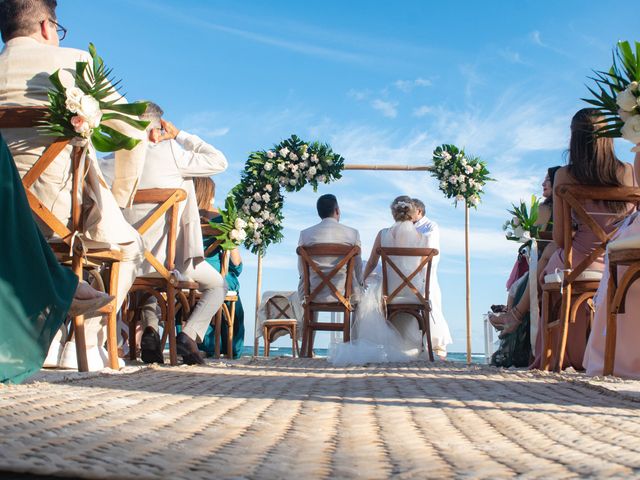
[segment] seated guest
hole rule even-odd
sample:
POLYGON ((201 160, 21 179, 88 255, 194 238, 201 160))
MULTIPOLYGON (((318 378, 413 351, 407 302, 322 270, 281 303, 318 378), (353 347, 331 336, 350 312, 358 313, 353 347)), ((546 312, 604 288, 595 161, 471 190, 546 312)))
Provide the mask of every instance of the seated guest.
MULTIPOLYGON (((230 251, 228 270, 225 278, 229 291, 235 291, 238 295, 238 299, 235 305, 235 313, 232 340, 232 356, 235 360, 243 354, 245 329, 244 324, 244 313, 242 303, 239 294, 239 282, 238 278, 243 268, 242 261, 238 247, 230 251)), ((211 178, 207 177, 194 178, 195 188, 198 206, 203 224, 211 221, 219 223, 222 219, 218 211, 214 206, 215 190, 215 184, 211 178)), ((210 326, 200 347, 204 351, 210 356, 214 354, 215 348, 215 329, 210 326)), ((217 247, 210 255, 206 257, 206 261, 218 271, 222 270, 223 250, 217 247)), ((222 321, 221 330, 221 339, 220 352, 228 356, 226 339, 228 334, 228 325, 222 321)), ((213 237, 204 237, 204 246, 205 250, 217 240, 213 237)), ((226 306, 231 307, 229 301, 226 306)))
POLYGON ((19 383, 40 369, 54 336, 65 320, 67 314, 80 315, 91 313, 110 302, 113 298, 95 291, 84 282, 78 284, 78 278, 71 270, 60 266, 33 219, 22 183, 5 142, 0 135, 0 215, 3 220, 3 233, 0 237, 0 251, 10 253, 2 256, 0 260, 0 364, 0 382, 19 383))
MULTIPOLYGON (((615 155, 613 139, 603 137, 596 137, 594 133, 601 118, 598 110, 587 108, 575 113, 571 123, 571 134, 568 165, 558 170, 555 177, 555 185, 614 186, 634 186, 633 167, 620 161, 615 155)), ((545 275, 554 273, 556 269, 564 269, 564 246, 563 230, 565 222, 575 221, 576 226, 572 244, 573 263, 577 264, 587 257, 600 242, 593 232, 578 218, 563 218, 563 203, 554 198, 553 209, 553 239, 558 248, 551 257, 544 271, 545 275)), ((585 350, 589 318, 586 305, 582 305, 575 322, 569 324, 567 347, 564 364, 582 370, 582 362, 585 350)), ((635 206, 621 202, 601 202, 587 201, 582 205, 585 209, 607 234, 615 229, 619 221, 631 212, 635 206)), ((540 368, 542 355, 541 346, 542 329, 539 329, 533 368, 540 368)), ((598 257, 588 268, 592 270, 603 270, 604 266, 603 257, 598 257)))
MULTIPOLYGON (((626 296, 625 313, 621 313, 616 316, 616 348, 614 360, 614 375, 625 378, 640 379, 640 325, 638 321, 640 309, 640 281, 635 281, 630 287, 626 296)), ((594 298, 595 306, 595 315, 584 358, 584 366, 588 375, 603 375, 606 332, 607 326, 607 302, 609 271, 607 267, 604 272, 597 294, 594 298)), ((609 248, 640 248, 640 213, 636 212, 629 217, 617 233, 614 241, 609 244, 609 248)), ((636 176, 640 176, 640 144, 636 146, 635 167, 636 176)), ((618 280, 624 277, 628 267, 618 267, 618 280)))
MULTIPOLYGON (((43 106, 48 104, 48 92, 52 87, 48 77, 57 70, 61 70, 60 80, 67 87, 72 86, 77 61, 92 61, 88 53, 80 50, 59 47, 56 0, 3 0, 0 4, 0 29, 5 46, 0 56, 0 106, 43 106)), ((84 229, 81 233, 85 247, 118 248, 122 253, 117 290, 117 304, 119 308, 135 278, 136 270, 143 260, 143 247, 139 235, 123 218, 120 208, 131 205, 144 160, 145 148, 144 133, 120 121, 109 121, 109 125, 126 135, 143 141, 131 151, 123 150, 116 153, 116 177, 111 191, 106 187, 99 168, 94 160, 95 152, 89 149, 88 172, 85 179, 83 209, 84 229)), ((31 188, 32 193, 65 224, 70 224, 72 187, 70 145, 57 156, 31 188)), ((37 128, 6 129, 2 133, 13 155, 20 177, 24 176, 54 139, 41 134, 37 128)), ((103 350, 106 324, 102 317, 85 318, 85 331, 88 349, 103 350)), ((75 367, 75 346, 67 344, 68 355, 63 354, 63 366, 75 367)), ((53 233, 41 223, 46 238, 53 233)), ((106 361, 106 351, 102 356, 106 361)))
MULTIPOLYGON (((526 256, 526 244, 519 249, 517 262, 507 284, 508 298, 506 309, 489 314, 489 320, 494 327, 500 331, 500 345, 491 357, 491 364, 495 366, 508 367, 524 367, 529 365, 531 356, 530 296, 528 262, 526 256), (522 264, 526 268, 519 268, 522 264)), ((553 190, 555 174, 560 167, 548 168, 548 172, 542 184, 543 189, 542 194, 544 201, 540 204, 537 225, 541 232, 551 231, 553 223, 553 190)), ((538 269, 543 270, 549 258, 556 250, 554 242, 545 245, 539 241, 540 249, 538 263, 538 269)))
MULTIPOLYGON (((317 212, 321 220, 321 222, 300 232, 299 245, 304 246, 309 246, 317 244, 335 244, 360 246, 359 232, 355 229, 340 223, 340 211, 336 197, 331 194, 326 194, 319 197, 317 201, 317 212)), ((363 282, 361 257, 359 253, 355 259, 354 278, 352 283, 354 299, 358 297, 361 292, 361 286, 363 282)), ((339 260, 335 257, 327 256, 313 259, 319 264, 321 270, 328 273, 337 265, 339 260)), ((315 300, 317 302, 333 302, 338 301, 330 289, 324 287, 319 293, 315 300)), ((300 276, 298 291, 300 302, 304 304, 303 262, 299 256, 298 263, 298 269, 300 276)), ((333 277, 332 282, 339 291, 344 288, 344 284, 346 277, 346 268, 333 277)), ((311 292, 322 282, 312 270, 310 276, 311 292)))
MULTIPOLYGON (((150 102, 142 118, 151 122, 149 126, 149 142, 146 160, 138 189, 167 188, 181 188, 187 192, 187 199, 179 204, 179 217, 177 235, 175 264, 180 273, 199 283, 202 296, 192 312, 186 325, 176 338, 177 350, 187 364, 203 363, 196 344, 203 340, 212 316, 221 307, 227 290, 224 281, 218 271, 205 261, 197 200, 192 177, 206 177, 225 171, 227 167, 227 160, 221 152, 198 137, 179 130, 171 123, 162 118, 163 110, 157 105, 150 102)), ((141 342, 141 358, 146 363, 163 363, 162 347, 158 330, 159 319, 155 297, 151 297, 143 309, 142 316, 143 332, 141 342)), ((165 262, 167 238, 164 222, 158 222, 144 234, 145 245, 160 262, 165 262)), ((135 226, 141 225, 154 207, 147 204, 137 204, 125 210, 125 217, 135 226)), ((138 274, 147 274, 154 271, 152 266, 145 261, 138 274)))

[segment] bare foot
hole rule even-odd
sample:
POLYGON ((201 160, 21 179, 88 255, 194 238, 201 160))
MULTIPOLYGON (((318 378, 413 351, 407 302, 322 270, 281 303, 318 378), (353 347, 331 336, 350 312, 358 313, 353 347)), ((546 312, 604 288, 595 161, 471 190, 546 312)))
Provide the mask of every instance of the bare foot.
POLYGON ((86 281, 80 281, 77 287, 74 295, 74 299, 81 300, 85 300, 107 296, 109 296, 103 292, 99 291, 90 286, 86 281))

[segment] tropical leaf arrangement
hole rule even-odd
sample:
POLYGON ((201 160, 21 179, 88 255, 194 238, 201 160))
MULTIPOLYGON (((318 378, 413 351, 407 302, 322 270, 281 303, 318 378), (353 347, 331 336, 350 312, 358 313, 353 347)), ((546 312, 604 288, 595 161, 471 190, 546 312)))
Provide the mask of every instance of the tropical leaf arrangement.
POLYGON ((460 202, 465 202, 467 206, 477 208, 480 202, 486 183, 493 180, 489 175, 489 171, 485 162, 476 157, 467 156, 464 150, 449 144, 443 144, 435 149, 433 153, 433 165, 432 174, 439 182, 439 188, 447 198, 453 198, 456 205, 460 202))
POLYGON ((508 240, 520 242, 534 238, 538 236, 540 229, 536 224, 538 220, 540 203, 538 198, 532 194, 529 206, 524 200, 520 200, 519 205, 512 204, 512 209, 506 210, 512 215, 512 219, 505 222, 503 229, 508 240))
POLYGON ((282 210, 284 202, 283 192, 297 192, 307 185, 311 185, 315 192, 320 184, 327 184, 340 178, 344 165, 344 158, 333 151, 329 145, 318 142, 305 142, 295 134, 268 150, 255 151, 249 155, 241 176, 241 181, 233 190, 231 194, 235 199, 239 217, 247 222, 246 231, 247 235, 243 245, 255 254, 264 254, 269 245, 282 241, 283 217, 282 210))
POLYGON ((613 62, 609 71, 594 71, 595 76, 589 78, 595 82, 595 88, 587 87, 594 97, 589 99, 582 99, 598 110, 604 116, 596 135, 604 137, 621 137, 635 144, 640 143, 640 42, 635 42, 635 53, 629 41, 619 41, 613 52, 613 62))
POLYGON ((242 244, 246 238, 246 230, 247 224, 243 219, 239 218, 233 195, 229 195, 225 202, 225 209, 220 211, 221 218, 221 222, 210 221, 210 226, 222 232, 214 237, 221 242, 220 248, 224 250, 232 250, 242 244))
POLYGON ((112 69, 106 67, 102 59, 97 53, 94 45, 90 44, 88 49, 93 62, 77 62, 74 74, 75 86, 66 89, 60 80, 60 70, 53 73, 49 78, 53 86, 49 93, 48 117, 40 128, 45 135, 66 138, 81 137, 90 140, 97 151, 108 152, 133 149, 141 140, 132 138, 103 123, 112 120, 118 120, 126 123, 139 130, 144 130, 149 122, 139 120, 137 117, 145 112, 147 106, 146 102, 120 103, 122 96, 118 94, 120 82, 112 79, 112 69))

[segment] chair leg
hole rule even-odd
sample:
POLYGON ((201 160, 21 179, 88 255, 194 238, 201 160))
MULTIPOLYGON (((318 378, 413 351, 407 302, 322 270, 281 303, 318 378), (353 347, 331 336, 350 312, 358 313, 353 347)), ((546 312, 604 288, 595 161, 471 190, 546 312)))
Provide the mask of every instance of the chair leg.
POLYGON ((170 364, 173 366, 177 365, 177 351, 176 340, 175 317, 175 302, 176 300, 175 287, 168 282, 167 283, 167 317, 165 320, 165 327, 168 333, 170 357, 170 364))
POLYGON ((78 316, 73 319, 77 361, 78 369, 79 372, 88 372, 88 364, 84 323, 84 316, 78 316))
POLYGON ((343 320, 343 342, 346 342, 345 343, 350 341, 350 328, 351 324, 350 320, 351 316, 351 311, 347 309, 346 308, 344 313, 343 320))
MULTIPOLYGON (((110 368, 114 370, 119 370, 117 331, 117 309, 115 303, 118 300, 113 300, 114 305, 107 318, 107 348, 110 368)), ((110 272, 109 294, 115 296, 117 293, 117 288, 119 276, 120 262, 112 262, 110 272)), ((135 331, 134 333, 134 344, 135 342, 135 331)))
POLYGON ((434 362, 434 355, 432 345, 432 341, 430 331, 430 324, 427 311, 423 311, 423 319, 425 330, 429 358, 431 362, 434 362))
POLYGON ((551 320, 550 316, 552 311, 551 304, 551 295, 549 291, 543 291, 542 298, 542 312, 540 325, 539 327, 542 331, 541 360, 540 368, 544 371, 548 371, 550 366, 550 361, 552 352, 551 345, 551 332, 547 325, 551 320))
POLYGON ((295 358, 296 356, 296 333, 295 326, 294 326, 292 327, 291 327, 290 331, 292 342, 292 358, 295 358))
POLYGON ((310 310, 305 306, 303 317, 303 321, 302 344, 302 349, 301 356, 307 357, 308 341, 309 332, 310 326, 310 322, 309 318, 311 314, 310 310))
POLYGON ((137 351, 136 332, 138 316, 138 312, 135 310, 129 311, 125 309, 125 314, 131 319, 128 321, 129 329, 129 336, 128 340, 129 346, 129 359, 133 361, 137 360, 137 351))
POLYGON ((266 325, 265 326, 264 325, 263 330, 264 347, 263 356, 265 357, 269 357, 270 353, 269 329, 266 325))
POLYGON ((617 312, 614 304, 614 300, 616 292, 617 276, 617 265, 610 265, 607 292, 607 318, 605 342, 603 376, 613 375, 615 358, 617 329, 617 312))
POLYGON ((555 363, 555 371, 561 372, 564 367, 564 360, 568 336, 569 322, 571 321, 571 317, 572 289, 570 284, 565 287, 565 291, 562 295, 561 314, 561 333, 559 337, 558 354, 557 360, 555 363))
POLYGON ((227 319, 227 323, 228 327, 227 328, 227 356, 229 359, 233 359, 233 336, 234 320, 235 306, 235 302, 231 302, 231 311, 225 306, 225 311, 227 319))
POLYGON ((214 337, 214 358, 219 359, 220 357, 221 332, 222 314, 222 306, 218 311, 215 316, 214 337))

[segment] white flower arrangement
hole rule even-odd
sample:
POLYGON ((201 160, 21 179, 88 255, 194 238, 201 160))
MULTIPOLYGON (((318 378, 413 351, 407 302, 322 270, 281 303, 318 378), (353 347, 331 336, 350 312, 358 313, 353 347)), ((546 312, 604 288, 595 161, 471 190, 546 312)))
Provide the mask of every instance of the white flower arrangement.
POLYGON ((438 181, 439 189, 449 198, 453 198, 456 204, 465 201, 467 206, 477 207, 480 203, 484 185, 491 180, 486 163, 475 157, 468 157, 465 152, 454 145, 445 144, 436 148, 433 153, 433 167, 432 174, 438 181))
MULTIPOLYGON (((635 53, 628 41, 619 41, 613 55, 613 64, 609 71, 595 71, 595 77, 590 77, 597 84, 594 89, 588 88, 595 98, 582 99, 592 105, 602 114, 603 119, 595 135, 614 138, 621 137, 636 145, 640 143, 640 67, 640 42, 635 42, 635 53)), ((639 151, 638 147, 634 147, 631 151, 639 151)))

